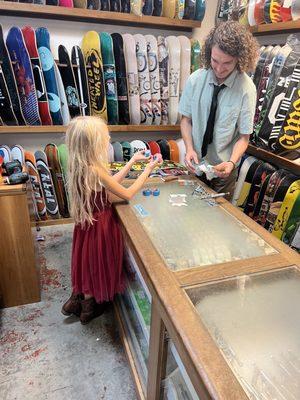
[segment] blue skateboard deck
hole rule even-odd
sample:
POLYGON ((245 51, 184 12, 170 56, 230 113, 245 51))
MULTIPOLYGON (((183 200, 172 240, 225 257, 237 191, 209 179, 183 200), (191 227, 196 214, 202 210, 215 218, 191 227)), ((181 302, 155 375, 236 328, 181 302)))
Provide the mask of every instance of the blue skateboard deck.
POLYGON ((194 19, 199 21, 202 22, 204 18, 206 9, 206 0, 196 0, 195 14, 194 19))
POLYGON ((38 103, 32 68, 30 58, 27 50, 25 44, 22 32, 18 27, 12 27, 8 33, 6 41, 8 50, 12 61, 15 78, 17 83, 19 96, 20 98, 22 111, 26 122, 29 125, 40 125, 41 123, 38 107, 38 103))
POLYGON ((50 111, 52 119, 54 125, 62 125, 63 121, 61 111, 61 104, 57 84, 55 77, 54 66, 54 59, 50 47, 50 36, 48 30, 42 27, 36 29, 36 38, 38 50, 42 66, 47 92, 49 103, 50 111))

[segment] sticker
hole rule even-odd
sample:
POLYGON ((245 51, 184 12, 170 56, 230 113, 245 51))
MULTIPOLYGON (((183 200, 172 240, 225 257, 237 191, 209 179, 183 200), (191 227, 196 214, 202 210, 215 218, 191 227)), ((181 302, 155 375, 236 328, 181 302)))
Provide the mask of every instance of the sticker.
POLYGON ((170 194, 169 197, 169 202, 170 202, 172 206, 187 206, 186 199, 187 194, 170 194))
POLYGON ((134 206, 135 210, 138 212, 139 216, 143 218, 149 216, 150 214, 141 204, 137 204, 135 205, 134 206))

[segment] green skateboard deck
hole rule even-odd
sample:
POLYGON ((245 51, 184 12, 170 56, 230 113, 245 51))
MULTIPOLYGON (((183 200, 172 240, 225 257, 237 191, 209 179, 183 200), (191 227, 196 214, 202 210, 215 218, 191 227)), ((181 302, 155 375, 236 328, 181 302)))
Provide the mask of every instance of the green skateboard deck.
POLYGON ((191 74, 200 68, 200 61, 201 47, 199 41, 195 39, 191 39, 191 74))

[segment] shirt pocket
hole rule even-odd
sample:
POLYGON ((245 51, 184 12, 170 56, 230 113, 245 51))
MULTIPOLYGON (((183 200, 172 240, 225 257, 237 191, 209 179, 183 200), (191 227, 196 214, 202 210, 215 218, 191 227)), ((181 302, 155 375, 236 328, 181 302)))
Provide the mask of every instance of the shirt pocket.
POLYGON ((216 140, 220 145, 229 145, 235 136, 239 114, 239 112, 237 108, 231 105, 226 105, 219 109, 219 113, 218 113, 215 125, 214 132, 216 140))

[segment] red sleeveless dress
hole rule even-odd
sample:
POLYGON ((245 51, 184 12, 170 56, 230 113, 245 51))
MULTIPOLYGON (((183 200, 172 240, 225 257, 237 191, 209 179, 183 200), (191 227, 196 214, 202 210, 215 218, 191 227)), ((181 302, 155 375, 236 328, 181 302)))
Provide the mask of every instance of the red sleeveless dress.
POLYGON ((122 233, 113 208, 106 196, 104 188, 101 192, 97 193, 95 204, 99 207, 95 207, 93 213, 95 221, 83 229, 80 225, 75 225, 73 235, 72 257, 71 264, 72 286, 74 294, 80 293, 92 295, 98 303, 106 301, 111 301, 116 293, 120 293, 125 289, 123 270, 123 258, 124 250, 122 233), (103 203, 101 202, 102 197, 103 203))

